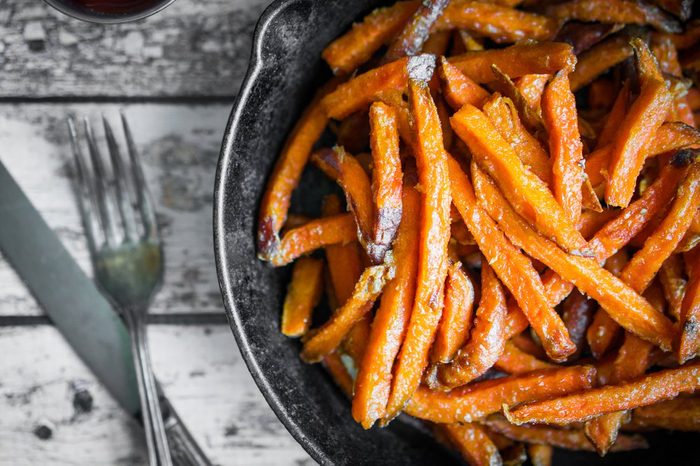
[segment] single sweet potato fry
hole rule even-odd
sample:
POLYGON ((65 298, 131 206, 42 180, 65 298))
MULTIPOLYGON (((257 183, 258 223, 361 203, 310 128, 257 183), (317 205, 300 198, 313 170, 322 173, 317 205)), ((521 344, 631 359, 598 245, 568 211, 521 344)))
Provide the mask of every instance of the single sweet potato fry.
POLYGON ((582 201, 582 192, 581 187, 584 180, 583 159, 583 148, 577 122, 577 112, 575 98, 570 89, 568 76, 562 72, 558 72, 545 88, 542 100, 542 111, 544 123, 547 130, 552 167, 552 180, 551 185, 554 196, 572 222, 577 224, 581 215, 582 201))
POLYGON ((281 331, 285 336, 296 337, 303 335, 308 329, 311 322, 311 313, 320 300, 323 288, 323 260, 304 257, 298 260, 294 265, 283 308, 281 324, 281 331))
POLYGON ((410 18, 396 38, 391 43, 384 58, 384 63, 393 61, 405 56, 412 56, 418 54, 429 35, 433 25, 442 14, 450 0, 424 0, 410 18))
POLYGON ((357 228, 352 214, 338 214, 330 217, 315 219, 308 222, 299 227, 291 229, 285 234, 275 252, 270 257, 269 262, 275 266, 283 266, 303 255, 325 246, 335 244, 344 244, 357 240, 357 228))
POLYGON ((406 407, 406 413, 417 418, 439 423, 473 422, 501 410, 503 405, 514 406, 523 403, 550 398, 561 394, 574 393, 592 387, 595 381, 595 369, 590 366, 573 366, 562 368, 539 371, 517 376, 512 376, 475 383, 446 392, 430 390, 421 386, 406 407))
POLYGON ((399 149, 399 138, 397 117, 394 108, 381 102, 375 102, 370 109, 370 140, 372 152, 372 195, 374 202, 374 216, 372 232, 372 241, 375 253, 372 258, 377 262, 382 261, 395 236, 401 220, 402 200, 402 170, 399 149))
POLYGON ((562 397, 534 403, 517 408, 510 412, 506 411, 506 415, 510 422, 518 425, 531 422, 563 425, 587 420, 599 415, 617 411, 631 409, 649 405, 676 397, 680 393, 691 392, 700 388, 700 363, 695 362, 678 368, 659 371, 620 385, 609 385, 562 397))
POLYGON ((367 108, 372 101, 380 100, 382 95, 393 91, 405 89, 407 82, 407 73, 406 68, 408 61, 406 57, 362 73, 339 86, 335 90, 322 98, 321 105, 327 117, 340 120, 356 112, 367 108))
POLYGON ((257 238, 258 255, 263 260, 270 260, 277 251, 280 242, 279 233, 285 222, 291 199, 291 194, 298 183, 302 172, 311 154, 312 148, 323 132, 326 127, 328 120, 320 103, 322 98, 337 85, 338 81, 334 80, 319 90, 310 104, 301 116, 290 134, 270 176, 260 205, 257 238))
POLYGON ((539 444, 528 444, 528 455, 532 466, 552 466, 553 447, 551 445, 539 444))
POLYGON ((478 194, 479 202, 492 218, 498 219, 498 224, 511 241, 531 256, 544 263, 564 279, 573 283, 584 293, 595 299, 619 324, 629 331, 653 343, 663 349, 668 351, 674 332, 674 326, 667 318, 655 311, 649 303, 609 272, 600 267, 594 259, 567 254, 550 241, 536 233, 525 221, 516 214, 491 180, 484 176, 484 182, 475 187, 478 194))
POLYGON ((460 263, 456 262, 449 267, 445 290, 445 303, 441 319, 433 345, 431 357, 433 363, 446 363, 450 362, 469 337, 472 322, 475 293, 474 286, 470 278, 464 271, 460 263))
POLYGON ((551 163, 547 154, 537 139, 528 132, 521 122, 514 104, 509 98, 495 95, 483 105, 483 111, 502 137, 508 141, 513 148, 524 165, 528 168, 544 182, 548 184, 551 179, 551 163))
POLYGON ((340 344, 355 323, 359 321, 371 308, 374 302, 381 292, 386 282, 392 278, 394 272, 393 268, 385 265, 368 267, 362 274, 354 289, 352 297, 345 302, 331 317, 327 322, 318 329, 308 333, 305 339, 301 356, 305 362, 318 362, 326 355, 334 351, 340 344))
POLYGON ((515 84, 529 106, 536 110, 541 108, 541 98, 545 87, 551 76, 547 74, 529 74, 521 77, 516 80, 515 84))
MULTIPOLYGON (((652 50, 659 63, 660 68, 662 72, 673 76, 677 78, 683 78, 683 73, 678 58, 678 54, 675 46, 669 37, 657 35, 653 37, 652 50)), ((681 121, 689 125, 694 126, 694 120, 685 90, 679 94, 674 96, 674 105, 672 113, 667 119, 673 121, 681 121)))
POLYGON ((447 102, 453 109, 457 110, 467 103, 480 108, 489 97, 489 93, 478 84, 466 76, 456 67, 449 62, 445 57, 440 57, 439 75, 443 82, 443 94, 447 102))
POLYGON ((365 248, 373 262, 379 263, 383 257, 382 248, 373 242, 374 208, 370 180, 362 166, 356 158, 346 152, 342 147, 337 146, 332 149, 322 149, 314 152, 311 159, 320 169, 337 181, 345 193, 347 205, 354 216, 358 229, 357 235, 361 243, 365 248))
POLYGON ((695 432, 700 431, 700 398, 677 398, 672 400, 634 409, 632 415, 632 424, 624 427, 625 429, 632 427, 636 429, 643 428, 658 428, 679 431, 691 431, 695 432))
POLYGON ((680 321, 682 303, 686 288, 687 281, 683 275, 683 261, 680 255, 674 253, 663 263, 658 273, 659 281, 663 290, 665 298, 668 304, 668 312, 676 321, 680 321))
POLYGON ((577 350, 571 357, 570 360, 575 359, 580 356, 584 349, 586 342, 586 332, 593 318, 593 314, 595 309, 594 302, 575 290, 564 302, 562 308, 562 320, 564 321, 570 337, 576 346, 577 350))
MULTIPOLYGON (((485 420, 484 424, 493 430, 513 440, 536 444, 546 444, 565 449, 572 450, 594 451, 594 447, 588 440, 582 430, 576 429, 561 429, 544 426, 522 426, 514 425, 499 417, 491 416, 485 420)), ((620 436, 617 443, 614 447, 613 451, 624 451, 648 448, 646 440, 640 436, 620 436)))
MULTIPOLYGON (((555 360, 563 360, 576 349, 568 337, 565 326, 548 301, 546 292, 538 275, 529 259, 524 256, 510 243, 483 209, 479 207, 470 182, 456 160, 449 158, 449 164, 451 185, 454 202, 465 222, 478 244, 481 251, 499 278, 511 292, 526 316, 530 323, 536 331, 551 358, 555 360)), ((472 164, 472 174, 479 168, 472 164)))
POLYGON ((567 250, 578 254, 587 254, 588 245, 576 228, 575 224, 570 221, 545 184, 525 167, 513 148, 502 138, 487 116, 473 106, 466 105, 450 119, 451 124, 457 134, 469 147, 480 168, 493 177, 518 212, 534 225, 543 235, 555 239, 557 243, 567 250))
POLYGON ((400 32, 406 23, 417 9, 421 2, 415 1, 400 1, 389 7, 378 8, 364 18, 362 22, 354 24, 350 31, 329 44, 322 53, 323 58, 331 68, 335 74, 346 74, 351 72, 371 58, 373 54, 400 32))
POLYGON ((507 341, 503 352, 493 367, 512 375, 519 375, 538 370, 549 369, 556 367, 555 365, 539 359, 529 353, 524 351, 511 341, 507 341))
POLYGON ((506 306, 506 297, 502 287, 495 274, 487 262, 483 262, 481 272, 481 297, 476 313, 475 323, 466 345, 459 349, 454 359, 449 364, 439 365, 438 370, 438 379, 442 385, 452 388, 466 384, 480 376, 494 365, 502 353, 505 345, 504 330, 507 311, 506 306))
POLYGON ((639 97, 631 104, 629 111, 623 120, 612 142, 609 165, 609 176, 605 194, 605 199, 609 205, 627 207, 634 193, 637 178, 642 168, 645 157, 643 148, 652 139, 653 135, 664 121, 672 103, 672 99, 665 82, 662 77, 652 53, 647 46, 641 39, 635 38, 631 42, 636 54, 640 76, 641 88, 639 97))
MULTIPOLYGON (((681 122, 667 122, 659 127, 649 145, 643 149, 645 159, 657 155, 667 152, 679 150, 687 148, 696 148, 700 147, 700 133, 694 128, 681 122)), ((607 168, 610 158, 611 145, 607 145, 594 151, 586 160, 586 172, 593 186, 597 186, 607 178, 607 168)))
POLYGON ((621 275, 622 280, 639 292, 643 291, 655 276, 663 263, 674 251, 684 236, 690 225, 694 214, 700 206, 700 163, 694 163, 690 168, 686 177, 679 185, 677 195, 664 219, 645 242, 644 247, 633 256, 621 275))
POLYGON ((504 73, 513 79, 529 74, 553 74, 562 69, 572 70, 576 64, 576 58, 570 45, 562 43, 544 42, 535 44, 518 44, 502 49, 494 49, 470 52, 450 58, 450 62, 463 72, 466 76, 478 83, 486 83, 495 79, 492 68, 494 64, 504 73))
POLYGON ((573 0, 563 3, 559 3, 546 8, 546 13, 550 16, 564 20, 576 20, 588 22, 595 22, 650 25, 663 32, 680 32, 680 24, 673 18, 656 7, 648 4, 629 0, 573 0))
POLYGON ((417 389, 428 361, 429 351, 440 320, 444 298, 444 285, 448 267, 447 247, 450 235, 450 210, 451 202, 446 152, 443 146, 440 121, 427 84, 434 70, 424 68, 429 64, 412 61, 427 58, 423 56, 413 58, 410 65, 412 74, 409 81, 409 100, 416 130, 417 144, 416 160, 422 196, 417 284, 414 305, 406 335, 396 363, 391 393, 387 408, 387 419, 395 417, 417 389))
POLYGON ((678 343, 678 358, 681 363, 692 358, 700 352, 700 249, 697 247, 692 251, 685 253, 686 259, 687 272, 689 278, 681 306, 680 325, 681 331, 678 343))
POLYGON ((411 184, 405 184, 403 191, 403 212, 402 219, 393 248, 394 258, 396 266, 396 276, 387 284, 374 320, 366 351, 358 372, 355 385, 355 392, 352 403, 352 412, 354 419, 366 429, 370 428, 375 421, 384 417, 390 392, 393 364, 402 343, 411 313, 415 291, 419 237, 420 195, 411 184))
POLYGON ((453 0, 445 10, 443 16, 435 23, 435 30, 465 29, 491 39, 498 43, 511 43, 529 39, 541 41, 551 40, 554 36, 559 27, 559 21, 553 18, 517 10, 504 6, 485 2, 458 0, 453 0), (489 18, 488 22, 483 20, 489 18))
POLYGON ((347 368, 343 362, 339 353, 335 352, 325 356, 322 361, 322 365, 329 374, 335 383, 348 398, 352 398, 353 386, 353 380, 347 368))
POLYGON ((451 446, 453 446, 471 466, 494 466, 503 464, 501 456, 498 449, 489 436, 483 427, 475 423, 455 424, 440 424, 435 426, 446 438, 451 446))

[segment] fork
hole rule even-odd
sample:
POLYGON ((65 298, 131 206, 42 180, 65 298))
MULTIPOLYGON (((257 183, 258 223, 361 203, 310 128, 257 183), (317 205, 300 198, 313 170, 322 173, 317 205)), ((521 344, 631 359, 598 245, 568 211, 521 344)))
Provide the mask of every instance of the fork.
POLYGON ((162 250, 153 204, 128 124, 122 112, 121 119, 129 157, 128 163, 123 158, 111 127, 104 115, 102 119, 109 155, 109 162, 100 152, 88 119, 83 120, 90 162, 84 157, 73 117, 68 119, 68 123, 75 161, 79 206, 85 229, 97 282, 122 314, 130 333, 148 452, 149 464, 153 466, 172 466, 172 461, 148 349, 146 325, 148 307, 155 290, 162 284, 163 266, 162 250))

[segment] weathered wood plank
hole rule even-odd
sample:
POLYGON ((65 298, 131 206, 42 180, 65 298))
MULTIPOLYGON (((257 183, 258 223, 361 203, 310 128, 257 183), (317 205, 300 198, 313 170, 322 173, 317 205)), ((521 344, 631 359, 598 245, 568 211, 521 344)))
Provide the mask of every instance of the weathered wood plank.
MULTIPOLYGON (((33 328, 0 328, 0 390, 0 465, 144 465, 145 452, 140 428, 121 410, 80 361, 53 327, 42 326, 33 328), (93 401, 90 411, 74 407, 75 385, 83 387, 90 393, 93 401), (41 440, 39 434, 49 435, 47 430, 35 432, 40 425, 50 428, 50 438, 41 440)), ((149 331, 155 370, 168 396, 202 447, 216 465, 312 465, 312 461, 278 421, 255 386, 239 354, 229 328, 222 326, 202 327, 152 326, 149 331)))
MULTIPOLYGON (((165 283, 151 307, 152 313, 221 312, 222 306, 214 265, 212 231, 212 195, 216 163, 224 128, 230 108, 226 105, 187 106, 182 105, 130 104, 123 107, 131 126, 157 206, 165 248, 165 283)), ((101 111, 116 121, 118 105, 68 104, 2 104, 0 108, 0 158, 82 267, 91 274, 90 261, 78 212, 71 188, 71 150, 67 134, 65 118, 70 114, 91 116, 96 122, 101 111)), ((8 264, 0 258, 0 315, 37 315, 43 313, 8 264)))
POLYGON ((0 4, 0 97, 95 96, 233 96, 238 90, 250 54, 250 38, 256 21, 268 1, 262 0, 179 0, 166 10, 142 22, 106 26, 90 24, 66 17, 39 1, 3 0, 0 4))

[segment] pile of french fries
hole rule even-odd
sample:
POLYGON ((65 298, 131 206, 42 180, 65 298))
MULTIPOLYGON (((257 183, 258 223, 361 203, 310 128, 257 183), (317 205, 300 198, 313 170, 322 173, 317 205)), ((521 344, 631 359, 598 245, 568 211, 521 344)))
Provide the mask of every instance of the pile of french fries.
POLYGON ((278 267, 294 262, 280 329, 289 337, 301 337, 303 361, 323 364, 352 402, 352 416, 365 428, 386 424, 402 412, 429 423, 438 439, 457 449, 471 465, 521 464, 528 455, 534 465, 550 465, 553 447, 604 453, 647 447, 639 433, 619 433, 655 429, 700 431, 700 399, 691 394, 700 387, 700 364, 694 360, 700 349, 700 137, 694 125, 700 113, 700 22, 690 19, 693 0, 577 0, 560 2, 504 0, 403 1, 374 11, 325 48, 323 56, 335 75, 316 95, 293 129, 272 173, 260 207, 258 249, 260 258, 278 267), (338 183, 345 197, 325 196, 320 219, 288 214, 291 194, 308 164, 338 183), (311 330, 312 313, 325 290, 332 314, 325 323, 311 330), (330 130, 335 136, 335 147, 317 147, 320 136, 330 130))

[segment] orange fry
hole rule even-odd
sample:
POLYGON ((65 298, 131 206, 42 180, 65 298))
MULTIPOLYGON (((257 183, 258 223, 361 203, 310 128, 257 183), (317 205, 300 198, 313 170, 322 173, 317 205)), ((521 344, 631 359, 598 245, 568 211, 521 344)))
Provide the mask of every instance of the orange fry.
POLYGON ((395 417, 417 389, 428 360, 429 351, 440 320, 444 298, 443 290, 448 267, 447 247, 450 235, 450 207, 451 203, 447 162, 447 155, 442 145, 442 133, 436 109, 427 85, 433 71, 425 61, 419 61, 429 56, 413 57, 410 65, 415 75, 411 77, 409 84, 409 101, 415 125, 417 140, 417 151, 415 155, 422 195, 420 238, 417 284, 414 305, 405 339, 396 363, 391 393, 387 408, 388 419, 395 417), (425 71, 429 71, 430 76, 421 76, 425 71))
POLYGON ((580 293, 573 291, 564 302, 562 308, 562 320, 564 321, 570 337, 576 346, 577 350, 571 357, 576 358, 583 352, 586 341, 586 332, 590 324, 593 317, 594 306, 592 301, 580 293))
MULTIPOLYGON (((696 129, 681 122, 666 122, 657 130, 649 145, 643 149, 645 159, 663 153, 687 148, 700 147, 700 134, 696 129)), ((597 186, 607 178, 607 165, 610 159, 611 145, 607 145, 603 147, 595 150, 586 160, 586 173, 594 187, 597 186)))
POLYGON ((442 56, 440 60, 439 74, 444 84, 443 90, 443 94, 447 102, 453 109, 457 110, 467 103, 480 108, 489 97, 488 92, 472 80, 464 75, 458 68, 453 65, 442 56))
POLYGON ((402 171, 399 150, 399 137, 396 111, 391 107, 381 102, 375 102, 370 109, 370 139, 372 151, 372 195, 374 202, 374 215, 372 235, 372 241, 375 245, 372 257, 376 262, 382 261, 395 236, 401 220, 402 202, 402 171))
MULTIPOLYGON (((651 47, 662 71, 677 78, 683 78, 683 73, 678 58, 677 50, 670 38, 666 36, 656 36, 651 47)), ((673 121, 681 121, 689 125, 694 126, 694 121, 693 114, 691 109, 685 91, 679 94, 674 96, 674 104, 672 112, 667 119, 673 121)))
POLYGON ((502 464, 502 459, 498 449, 485 430, 479 425, 474 423, 458 424, 444 424, 436 426, 447 439, 450 444, 457 449, 470 466, 493 466, 502 464))
POLYGON ((386 282, 392 278, 393 268, 384 265, 366 268, 354 289, 352 297, 345 302, 331 317, 324 325, 308 334, 304 341, 303 350, 301 354, 302 359, 307 362, 318 362, 326 355, 334 351, 353 326, 357 322, 370 310, 375 300, 381 293, 386 282))
POLYGON ((598 301, 611 317, 627 330, 651 342, 665 350, 670 349, 674 327, 668 319, 661 315, 643 298, 609 272, 602 268, 592 259, 567 254, 550 241, 538 234, 521 219, 512 209, 493 183, 484 176, 484 182, 475 187, 481 204, 492 218, 498 219, 498 224, 511 241, 531 256, 545 264, 564 279, 573 283, 584 293, 598 301))
POLYGON ((475 1, 453 0, 445 10, 443 15, 435 25, 435 30, 465 29, 491 39, 498 43, 512 43, 528 39, 544 41, 552 39, 559 27, 559 21, 548 17, 517 10, 504 6, 483 2, 475 1), (488 22, 483 20, 489 18, 488 22))
POLYGON ((325 246, 339 243, 344 244, 357 239, 357 229, 352 214, 340 214, 328 217, 312 220, 299 227, 291 229, 284 235, 277 249, 269 260, 273 266, 283 266, 303 255, 325 246))
POLYGON ((475 324, 466 345, 459 350, 451 363, 439 366, 438 371, 438 377, 441 384, 451 388, 466 384, 480 376, 495 364, 503 351, 505 344, 504 332, 505 320, 507 311, 505 294, 497 277, 487 262, 483 262, 481 272, 481 298, 476 314, 475 324))
POLYGON ((634 193, 637 178, 642 168, 645 157, 643 147, 648 144, 655 132, 664 121, 672 102, 671 95, 652 54, 647 46, 641 39, 635 38, 631 42, 636 54, 640 74, 641 88, 639 97, 631 104, 628 114, 623 120, 613 140, 610 154, 609 177, 605 194, 605 198, 609 205, 627 207, 634 193))
POLYGON ((463 72, 466 76, 478 83, 484 83, 492 81, 496 77, 493 72, 492 65, 496 65, 501 71, 513 79, 529 74, 553 74, 562 69, 573 69, 576 63, 576 58, 570 45, 562 43, 544 42, 535 44, 518 44, 502 49, 495 49, 470 52, 450 58, 450 62, 463 72))
POLYGON ((557 202, 561 205, 569 219, 576 224, 579 220, 582 204, 582 194, 581 187, 584 179, 583 162, 583 147, 578 129, 576 104, 574 96, 570 89, 568 76, 562 72, 558 72, 546 87, 542 99, 542 112, 549 139, 549 146, 552 164, 552 190, 557 202))
POLYGON ((574 0, 567 2, 551 6, 546 9, 547 14, 563 20, 575 20, 588 22, 619 23, 629 24, 650 25, 663 32, 680 32, 680 26, 675 20, 658 8, 648 4, 629 0, 574 0))
POLYGON ((533 466, 551 466, 552 464, 553 449, 551 445, 537 444, 529 444, 528 447, 528 455, 533 466))
POLYGON ((690 225, 694 214, 700 206, 700 163, 692 164, 686 177, 679 185, 677 194, 665 218, 644 243, 644 247, 635 254, 621 275, 621 279, 639 292, 645 289, 657 273, 663 263, 673 252, 684 236, 690 225))
MULTIPOLYGON (((502 418, 493 416, 483 421, 489 428, 513 440, 536 444, 548 444, 560 448, 572 450, 594 451, 593 445, 588 440, 582 430, 574 429, 560 429, 544 426, 522 426, 514 425, 502 418)), ((613 450, 620 451, 648 448, 648 444, 642 436, 620 436, 613 450)))
POLYGON ((325 149, 316 151, 312 156, 312 161, 323 171, 337 181, 345 193, 347 205, 354 216, 358 227, 358 237, 370 256, 375 262, 379 262, 377 247, 372 241, 373 232, 374 209, 369 177, 357 159, 348 153, 341 147, 336 146, 333 150, 325 149))
POLYGON ((546 74, 530 74, 520 77, 516 82, 516 86, 530 107, 536 110, 540 108, 540 101, 546 85, 550 78, 550 75, 546 74))
POLYGON ((527 100, 522 94, 511 78, 495 65, 491 65, 496 79, 489 83, 489 87, 509 98, 513 103, 525 127, 534 134, 538 134, 544 132, 544 125, 541 112, 541 107, 532 107, 527 100))
POLYGON ((623 34, 612 37, 594 46, 579 57, 574 70, 569 77, 570 81, 571 90, 576 91, 582 88, 591 82, 610 68, 625 60, 633 54, 633 49, 628 43, 628 38, 623 34))
POLYGON ((680 431, 700 431, 700 399, 696 398, 678 398, 647 406, 638 408, 633 410, 632 419, 632 425, 636 428, 659 428, 680 431))
MULTIPOLYGON (((548 302, 546 292, 538 275, 529 259, 524 256, 508 241, 482 208, 478 207, 474 191, 468 179, 457 162, 450 157, 449 161, 450 177, 454 203, 478 244, 481 251, 499 278, 511 292, 522 310, 526 313, 527 319, 536 331, 551 358, 555 360, 563 360, 576 349, 568 337, 564 324, 548 302)), ((476 165, 472 163, 472 175, 477 170, 476 165)))
POLYGON ((279 247, 279 233, 285 222, 291 199, 291 193, 297 185, 311 153, 312 148, 323 132, 326 127, 328 120, 320 103, 323 96, 338 83, 334 81, 320 89, 310 104, 301 116, 290 134, 270 176, 260 207, 257 240, 258 256, 264 260, 270 260, 279 247))
POLYGON ((539 371, 517 376, 512 376, 475 383, 446 392, 430 390, 421 386, 406 407, 406 412, 412 416, 438 423, 471 422, 500 411, 503 405, 512 406, 537 400, 547 399, 558 395, 577 392, 592 387, 595 380, 595 369, 590 366, 573 366, 562 368, 539 371))
POLYGON ((680 324, 681 332, 678 344, 678 358, 681 363, 697 355, 700 350, 700 332, 699 328, 700 318, 700 250, 697 246, 692 252, 685 253, 689 279, 681 306, 680 324))
POLYGON ((368 343, 362 363, 359 367, 355 385, 355 392, 352 403, 352 414, 356 421, 361 423, 365 429, 369 429, 375 421, 384 417, 390 391, 393 364, 402 343, 411 313, 415 291, 419 237, 420 196, 413 186, 406 184, 403 190, 403 215, 393 249, 397 275, 387 284, 374 320, 368 343))
POLYGON ((556 367, 555 365, 541 360, 530 354, 524 351, 511 341, 507 341, 503 352, 493 367, 510 374, 519 375, 538 370, 549 369, 556 367))
POLYGON ((412 56, 418 54, 429 35, 431 28, 435 22, 441 15, 450 0, 424 0, 409 20, 408 20, 399 34, 393 41, 388 50, 384 58, 385 63, 406 56, 412 56))
POLYGON ((537 139, 528 132, 521 122, 513 102, 509 98, 496 95, 483 105, 483 111, 488 117, 501 136, 509 142, 524 165, 528 168, 544 182, 548 184, 551 178, 551 164, 547 154, 537 139))
POLYGON ((670 314, 676 321, 680 320, 682 302, 686 287, 687 282, 683 275, 683 267, 681 255, 674 254, 669 257, 662 265, 658 275, 664 294, 666 300, 668 304, 670 314))
POLYGON ((367 108, 372 101, 379 100, 383 94, 387 94, 393 91, 405 89, 407 81, 406 66, 408 62, 408 58, 402 58, 359 75, 337 87, 338 88, 321 99, 321 106, 327 116, 337 120, 341 120, 356 112, 367 108))
POLYGON ((281 331, 285 336, 296 337, 303 335, 308 329, 311 322, 311 313, 320 300, 323 288, 323 260, 303 257, 299 259, 294 265, 283 308, 281 327, 281 331))
POLYGON ((432 362, 437 363, 447 363, 451 361, 457 352, 464 344, 468 337, 472 323, 473 307, 475 295, 474 287, 469 277, 462 268, 460 263, 456 262, 449 268, 446 286, 444 311, 436 335, 432 350, 432 362))
POLYGON ((389 7, 378 8, 364 18, 362 22, 353 24, 352 29, 342 36, 332 42, 324 49, 322 56, 336 75, 349 73, 370 59, 375 52, 400 32, 403 27, 419 6, 419 2, 415 1, 404 2, 400 1, 389 7))
POLYGON ((563 397, 537 402, 514 409, 506 414, 510 422, 516 424, 531 423, 566 424, 588 420, 598 415, 645 406, 676 397, 680 393, 691 392, 700 388, 700 363, 692 363, 678 368, 659 371, 620 385, 610 385, 563 397))
POLYGON ((569 251, 583 254, 587 252, 588 245, 575 226, 567 217, 563 209, 556 201, 546 185, 523 165, 513 148, 502 137, 484 114, 473 106, 466 105, 450 119, 451 124, 458 136, 468 145, 473 156, 481 168, 494 178, 518 213, 534 224, 539 231, 546 236, 555 239, 557 243, 569 251))

